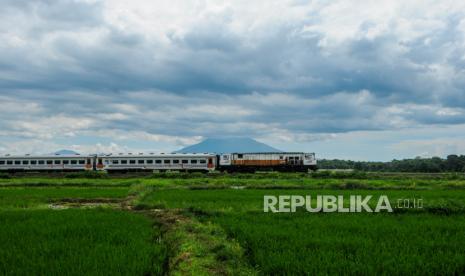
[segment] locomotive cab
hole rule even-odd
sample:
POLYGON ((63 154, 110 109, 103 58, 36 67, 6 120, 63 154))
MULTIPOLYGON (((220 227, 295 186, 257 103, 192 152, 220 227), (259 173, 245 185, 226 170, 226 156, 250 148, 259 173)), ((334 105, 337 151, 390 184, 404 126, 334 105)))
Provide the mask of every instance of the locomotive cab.
POLYGON ((225 166, 224 165, 228 166, 226 165, 231 165, 231 154, 221 154, 219 160, 220 158, 219 163, 220 167, 221 165, 225 166))

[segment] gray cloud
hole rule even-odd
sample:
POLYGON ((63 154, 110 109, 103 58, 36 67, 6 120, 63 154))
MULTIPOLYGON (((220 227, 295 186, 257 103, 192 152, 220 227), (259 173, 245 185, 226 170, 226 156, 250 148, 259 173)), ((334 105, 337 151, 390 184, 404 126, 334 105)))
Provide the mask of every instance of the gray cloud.
MULTIPOLYGON (((364 130, 400 129, 419 126, 464 124, 465 23, 462 19, 465 11, 461 4, 446 3, 457 11, 450 15, 439 8, 426 17, 408 5, 397 13, 380 16, 363 15, 351 17, 334 7, 344 3, 317 6, 293 3, 265 14, 250 15, 246 5, 210 8, 208 4, 193 15, 186 6, 177 17, 168 18, 173 11, 162 6, 118 8, 114 2, 71 1, 5 1, 0 8, 0 15, 4 19, 0 26, 0 37, 4 43, 0 47, 0 95, 5 111, 0 114, 1 137, 24 137, 39 136, 52 140, 54 136, 79 135, 104 135, 114 130, 180 137, 243 135, 258 137, 284 137, 286 132, 297 139, 310 140, 336 133, 364 130), (18 106, 24 106, 27 112, 16 112, 18 106), (56 126, 46 126, 51 121, 56 126)), ((383 7, 366 7, 377 14, 383 7)))

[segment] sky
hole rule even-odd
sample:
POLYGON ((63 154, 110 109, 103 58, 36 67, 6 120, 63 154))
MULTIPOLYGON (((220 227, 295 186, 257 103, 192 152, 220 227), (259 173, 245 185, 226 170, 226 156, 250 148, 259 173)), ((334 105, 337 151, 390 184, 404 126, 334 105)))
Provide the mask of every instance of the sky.
POLYGON ((250 137, 282 150, 315 152, 319 158, 335 158, 359 160, 380 160, 465 154, 465 1, 391 0, 366 1, 346 0, 320 1, 285 0, 226 1, 56 0, 2 0, 0 7, 0 145, 0 154, 48 153, 65 148, 85 153, 106 152, 168 152, 210 137, 250 137))

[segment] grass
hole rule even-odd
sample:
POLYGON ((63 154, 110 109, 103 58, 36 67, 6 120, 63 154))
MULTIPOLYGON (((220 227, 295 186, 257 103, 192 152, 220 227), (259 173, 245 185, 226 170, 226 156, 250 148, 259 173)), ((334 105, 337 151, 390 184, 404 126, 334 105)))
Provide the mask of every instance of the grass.
POLYGON ((465 245, 465 217, 462 210, 465 205, 465 190, 413 190, 376 191, 364 190, 226 190, 171 190, 165 189, 146 194, 140 203, 149 209, 151 205, 171 209, 182 209, 189 215, 197 218, 204 223, 211 223, 219 225, 226 231, 231 239, 238 240, 246 253, 250 264, 263 275, 278 274, 284 271, 289 274, 419 274, 456 274, 465 270, 465 261, 463 249, 465 245), (353 214, 325 213, 315 214, 300 212, 290 214, 262 213, 264 194, 269 195, 298 194, 296 195, 320 194, 347 195, 387 194, 392 201, 398 198, 423 198, 426 207, 418 212, 367 214, 368 213, 353 214), (445 208, 458 208, 458 212, 447 215, 440 215, 430 211, 441 206, 445 208))
POLYGON ((168 249, 168 270, 171 275, 256 275, 255 271, 249 267, 245 257, 244 250, 236 240, 228 238, 224 229, 217 224, 209 223, 201 223, 195 218, 183 216, 182 214, 172 210, 165 210, 161 212, 158 211, 152 214, 159 223, 163 233, 163 240, 168 249))
MULTIPOLYGON (((0 187, 11 187, 15 186, 26 187, 55 187, 59 186, 74 187, 129 187, 136 185, 152 186, 158 188, 204 188, 211 189, 226 188, 232 186, 241 186, 249 188, 318 189, 442 189, 465 189, 465 176, 461 174, 408 174, 404 176, 400 174, 346 173, 319 172, 314 174, 291 173, 268 173, 246 174, 221 174, 217 173, 205 174, 195 173, 191 174, 177 173, 155 174, 146 177, 120 178, 111 175, 103 178, 58 178, 36 177, 15 177, 8 179, 0 179, 0 187)), ((73 176, 81 177, 81 173, 73 176)))
POLYGON ((251 264, 264 275, 277 274, 283 271, 290 275, 341 274, 369 275, 382 274, 411 274, 416 275, 439 274, 451 275, 461 273, 465 267, 464 249, 465 221, 464 216, 440 217, 428 214, 414 215, 406 214, 402 215, 338 214, 276 214, 272 215, 260 213, 252 214, 237 214, 221 215, 212 218, 214 222, 222 225, 231 236, 238 239, 248 254, 251 264))
MULTIPOLYGON (((397 199, 423 199, 424 207, 422 212, 428 212, 431 208, 444 207, 453 208, 457 211, 461 211, 460 207, 465 207, 465 190, 302 190, 296 189, 286 190, 280 189, 276 190, 270 189, 240 189, 194 190, 164 189, 162 190, 157 190, 145 194, 137 203, 147 208, 188 209, 201 211, 208 214, 214 214, 220 212, 234 213, 235 212, 262 212, 263 208, 263 196, 266 195, 308 195, 312 196, 321 195, 341 195, 347 198, 351 195, 360 195, 364 196, 371 195, 376 199, 382 195, 387 195, 393 208, 397 205, 397 199)), ((376 200, 369 203, 376 204, 376 200)))
POLYGON ((167 252, 165 244, 160 242, 160 229, 153 225, 153 220, 141 214, 104 208, 53 210, 49 209, 49 203, 64 200, 70 201, 77 200, 96 201, 103 200, 122 200, 128 195, 129 187, 102 187, 66 186, 61 185, 32 187, 15 185, 0 188, 0 258, 0 275, 144 275, 163 275, 166 266, 167 252))
POLYGON ((0 187, 55 187, 59 186, 72 187, 91 187, 93 186, 102 188, 103 187, 129 187, 132 185, 140 183, 142 179, 111 179, 105 178, 101 179, 79 178, 59 178, 37 177, 17 177, 9 179, 0 179, 0 187))
POLYGON ((66 178, 18 177, 0 179, 0 274, 73 274, 192 275, 311 274, 461 274, 465 269, 465 182, 463 175, 439 174, 390 174, 324 172, 310 175, 297 173, 219 174, 188 174, 178 173, 158 174, 134 178, 120 178, 110 175, 100 176, 76 174, 66 178), (387 194, 394 208, 398 198, 422 198, 425 206, 421 209, 396 209, 394 213, 371 214, 367 213, 308 213, 301 210, 293 214, 263 212, 263 195, 372 195, 376 198, 387 194), (131 201, 136 211, 113 210, 108 208, 48 210, 50 202, 65 200, 94 200, 106 199, 131 201))
POLYGON ((0 188, 0 209, 15 208, 25 209, 26 208, 47 208, 50 202, 66 198, 83 198, 87 199, 110 198, 117 198, 122 199, 127 196, 129 188, 124 187, 120 188, 119 187, 105 188, 89 187, 85 188, 81 187, 59 187, 14 187, 0 188))
POLYGON ((5 275, 130 275, 161 274, 163 270, 163 258, 165 248, 161 245, 153 242, 154 232, 151 221, 146 217, 125 212, 99 209, 90 210, 67 210, 55 211, 51 210, 5 211, 0 211, 0 274, 5 275))

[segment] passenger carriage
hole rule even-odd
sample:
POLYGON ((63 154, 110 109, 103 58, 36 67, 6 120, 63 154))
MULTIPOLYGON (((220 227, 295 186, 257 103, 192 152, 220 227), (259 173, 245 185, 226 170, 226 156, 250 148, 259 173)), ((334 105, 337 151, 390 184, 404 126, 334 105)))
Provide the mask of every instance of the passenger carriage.
POLYGON ((216 155, 207 153, 191 153, 153 154, 124 154, 110 154, 101 156, 97 156, 96 165, 97 170, 118 171, 199 171, 210 171, 216 169, 216 155))
POLYGON ((0 156, 0 171, 72 171, 93 170, 93 156, 69 155, 59 155, 37 156, 26 155, 22 156, 16 156, 7 155, 3 156, 0 156))

